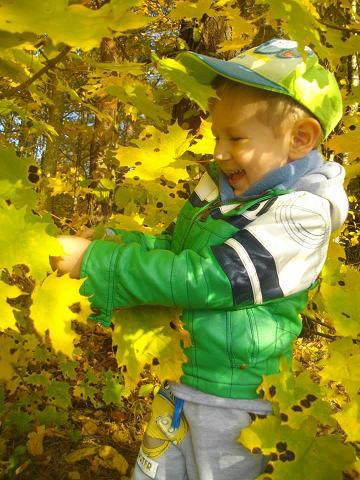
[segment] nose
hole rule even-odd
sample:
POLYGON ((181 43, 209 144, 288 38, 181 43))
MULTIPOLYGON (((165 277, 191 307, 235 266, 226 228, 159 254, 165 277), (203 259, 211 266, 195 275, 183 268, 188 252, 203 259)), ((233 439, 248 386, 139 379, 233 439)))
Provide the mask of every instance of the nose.
POLYGON ((231 157, 231 153, 228 144, 228 142, 220 141, 222 140, 217 140, 216 143, 214 150, 214 159, 217 161, 225 161, 230 159, 231 157))

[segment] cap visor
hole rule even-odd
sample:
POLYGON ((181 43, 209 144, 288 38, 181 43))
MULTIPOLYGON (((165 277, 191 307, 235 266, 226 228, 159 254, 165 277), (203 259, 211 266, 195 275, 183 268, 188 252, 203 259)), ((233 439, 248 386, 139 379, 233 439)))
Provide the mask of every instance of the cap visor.
POLYGON ((234 62, 226 61, 191 52, 182 52, 177 56, 177 60, 184 65, 199 82, 207 85, 211 83, 218 74, 236 82, 263 89, 288 94, 288 90, 284 87, 268 79, 248 68, 238 63, 234 62))

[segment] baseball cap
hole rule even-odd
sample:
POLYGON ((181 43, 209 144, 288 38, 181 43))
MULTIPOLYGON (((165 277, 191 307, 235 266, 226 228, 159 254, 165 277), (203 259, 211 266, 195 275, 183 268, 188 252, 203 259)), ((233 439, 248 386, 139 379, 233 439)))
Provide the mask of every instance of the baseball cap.
POLYGON ((231 80, 265 90, 273 91, 289 96, 306 108, 318 119, 324 131, 325 137, 333 130, 342 117, 342 97, 336 80, 333 74, 320 65, 317 56, 309 47, 305 47, 304 56, 299 52, 297 42, 289 40, 274 38, 258 46, 245 51, 228 61, 215 58, 193 52, 182 52, 177 56, 177 60, 184 65, 189 73, 200 83, 209 85, 218 74, 231 80))

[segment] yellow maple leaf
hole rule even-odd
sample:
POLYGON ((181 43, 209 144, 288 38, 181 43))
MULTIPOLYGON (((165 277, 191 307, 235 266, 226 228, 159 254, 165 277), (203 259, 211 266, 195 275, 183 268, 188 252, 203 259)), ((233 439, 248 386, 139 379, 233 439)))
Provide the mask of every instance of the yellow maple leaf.
POLYGON ((357 396, 353 396, 350 403, 341 411, 333 415, 341 427, 346 433, 348 442, 356 442, 360 441, 360 401, 357 396))
POLYGON ((79 289, 84 280, 75 280, 66 275, 59 277, 54 273, 47 277, 42 284, 36 286, 33 295, 33 304, 31 308, 31 315, 36 329, 42 336, 49 329, 51 341, 55 350, 71 355, 74 347, 73 343, 74 339, 78 337, 71 328, 71 321, 76 318, 76 314, 71 311, 69 307, 75 303, 79 302, 84 305, 85 299, 80 295, 79 289))
POLYGON ((187 149, 196 154, 203 154, 201 155, 209 154, 213 154, 215 146, 215 141, 214 136, 211 129, 211 122, 205 121, 207 120, 202 120, 199 129, 197 133, 196 143, 187 149))
POLYGON ((169 127, 169 133, 164 133, 150 125, 144 128, 138 139, 132 140, 138 147, 119 147, 116 156, 122 166, 127 166, 132 169, 126 174, 127 178, 139 177, 144 180, 152 180, 164 175, 166 179, 176 182, 180 179, 184 179, 188 177, 186 169, 186 162, 179 160, 191 143, 192 137, 189 137, 188 131, 184 130, 176 124, 169 127))
POLYGON ((177 381, 181 374, 181 366, 185 358, 179 344, 181 335, 178 331, 172 328, 177 324, 178 310, 159 306, 147 306, 121 310, 115 312, 115 328, 113 336, 113 342, 117 347, 116 357, 119 365, 126 365, 125 383, 130 388, 134 388, 139 380, 139 375, 145 364, 154 364, 154 368, 162 379, 168 378, 177 381))

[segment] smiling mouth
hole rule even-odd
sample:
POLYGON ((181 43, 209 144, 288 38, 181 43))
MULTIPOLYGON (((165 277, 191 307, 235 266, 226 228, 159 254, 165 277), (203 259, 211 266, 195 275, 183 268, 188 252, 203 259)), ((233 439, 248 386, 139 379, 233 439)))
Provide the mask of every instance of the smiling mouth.
POLYGON ((237 184, 246 174, 245 170, 241 169, 242 170, 238 170, 231 173, 227 173, 226 175, 227 175, 229 183, 232 187, 235 187, 237 184))

